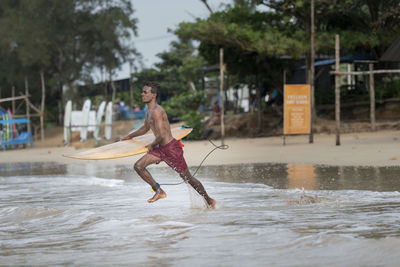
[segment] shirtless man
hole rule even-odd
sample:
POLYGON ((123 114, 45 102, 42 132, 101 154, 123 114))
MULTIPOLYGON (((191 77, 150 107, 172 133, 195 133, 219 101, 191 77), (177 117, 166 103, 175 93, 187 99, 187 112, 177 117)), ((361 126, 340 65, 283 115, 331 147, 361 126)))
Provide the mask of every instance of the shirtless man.
POLYGON ((146 168, 147 166, 164 161, 172 168, 177 171, 184 181, 190 184, 198 193, 204 197, 210 208, 215 208, 216 201, 209 197, 202 184, 190 174, 183 155, 183 151, 180 144, 172 135, 169 122, 166 113, 161 106, 156 103, 157 94, 160 89, 160 85, 155 82, 147 82, 142 90, 142 101, 147 104, 147 107, 144 124, 137 129, 132 131, 120 140, 128 140, 146 134, 150 128, 155 136, 154 142, 147 146, 149 152, 146 154, 135 163, 134 168, 141 178, 151 186, 155 193, 155 195, 147 201, 151 203, 166 197, 166 194, 157 182, 153 178, 146 168))

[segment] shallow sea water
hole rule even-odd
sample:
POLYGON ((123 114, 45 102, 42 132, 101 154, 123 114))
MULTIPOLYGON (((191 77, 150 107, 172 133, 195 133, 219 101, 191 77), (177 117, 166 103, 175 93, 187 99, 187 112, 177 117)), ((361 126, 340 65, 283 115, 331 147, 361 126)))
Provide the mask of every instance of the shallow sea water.
MULTIPOLYGON (((167 198, 150 205, 145 201, 152 196, 149 188, 132 170, 131 166, 116 166, 92 164, 12 163, 0 165, 0 266, 49 265, 110 266, 126 265, 133 266, 321 266, 398 266, 400 259, 400 167, 336 167, 290 164, 267 164, 202 167, 196 176, 203 184, 211 196, 217 200, 217 209, 207 210, 202 199, 185 184, 163 187, 168 194, 167 198)), ((168 168, 155 167, 149 169, 159 183, 173 183, 180 182, 178 175, 168 168)))

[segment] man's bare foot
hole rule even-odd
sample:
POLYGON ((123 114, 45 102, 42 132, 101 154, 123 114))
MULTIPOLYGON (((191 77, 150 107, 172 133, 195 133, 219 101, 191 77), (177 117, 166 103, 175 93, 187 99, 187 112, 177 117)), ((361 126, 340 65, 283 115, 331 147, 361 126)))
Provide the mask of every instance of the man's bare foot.
POLYGON ((160 199, 165 198, 166 198, 167 195, 166 194, 160 187, 156 192, 154 196, 151 198, 147 200, 149 201, 147 202, 152 203, 160 199))
POLYGON ((208 202, 207 200, 208 204, 208 208, 213 209, 215 209, 216 204, 216 200, 210 198, 208 202))

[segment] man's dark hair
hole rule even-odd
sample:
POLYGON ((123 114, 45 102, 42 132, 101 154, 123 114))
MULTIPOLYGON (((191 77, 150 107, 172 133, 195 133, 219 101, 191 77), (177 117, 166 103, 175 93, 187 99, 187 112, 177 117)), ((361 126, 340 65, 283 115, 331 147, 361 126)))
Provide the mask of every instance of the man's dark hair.
POLYGON ((160 88, 160 87, 159 83, 150 81, 146 82, 145 85, 146 87, 150 87, 152 88, 151 91, 153 94, 157 94, 158 95, 160 88))

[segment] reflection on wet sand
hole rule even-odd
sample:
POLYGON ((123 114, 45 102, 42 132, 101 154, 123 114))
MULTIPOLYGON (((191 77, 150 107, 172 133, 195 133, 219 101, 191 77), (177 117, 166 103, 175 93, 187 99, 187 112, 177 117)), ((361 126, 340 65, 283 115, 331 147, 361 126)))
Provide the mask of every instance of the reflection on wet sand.
POLYGON ((288 189, 294 189, 298 188, 300 189, 302 188, 306 190, 312 190, 316 189, 316 183, 315 168, 313 165, 309 164, 289 164, 287 165, 288 173, 288 189))
MULTIPOLYGON (((285 189, 303 188, 306 190, 334 190, 349 189, 383 191, 391 191, 395 190, 400 191, 400 167, 356 167, 328 166, 304 164, 243 164, 245 165, 217 166, 200 167, 197 176, 200 180, 203 177, 220 181, 238 183, 262 183, 270 186, 274 188, 285 189)), ((0 176, 52 175, 77 175, 82 174, 106 178, 114 178, 130 180, 141 180, 133 170, 132 166, 120 165, 78 164, 61 164, 51 163, 10 163, 0 164, 0 176)), ((167 168, 155 168, 156 176, 157 179, 163 180, 163 176, 172 176, 173 182, 179 182, 180 178, 167 168)))
MULTIPOLYGON (((306 164, 245 164, 241 165, 229 165, 201 167, 196 175, 200 179, 205 178, 223 182, 242 183, 261 183, 279 189, 290 189, 321 190, 337 190, 348 189, 382 191, 400 191, 400 167, 361 167, 355 166, 351 167, 314 165, 306 164)), ((118 165, 82 164, 60 164, 59 163, 8 163, 0 164, 0 176, 52 175, 78 175, 82 174, 105 178, 114 178, 128 180, 141 180, 130 165, 118 165)), ((156 167, 151 171, 156 173, 154 177, 162 182, 179 182, 181 181, 178 175, 168 168, 160 168, 156 167), (171 176, 168 181, 164 180, 164 176, 171 176)), ((192 167, 192 171, 196 168, 192 167)))
POLYGON ((243 165, 221 166, 211 166, 199 169, 198 177, 209 177, 214 180, 239 183, 262 183, 278 189, 286 189, 303 188, 309 190, 340 190, 347 189, 381 191, 400 191, 400 167, 353 167, 313 165, 305 164, 247 164, 243 165))

